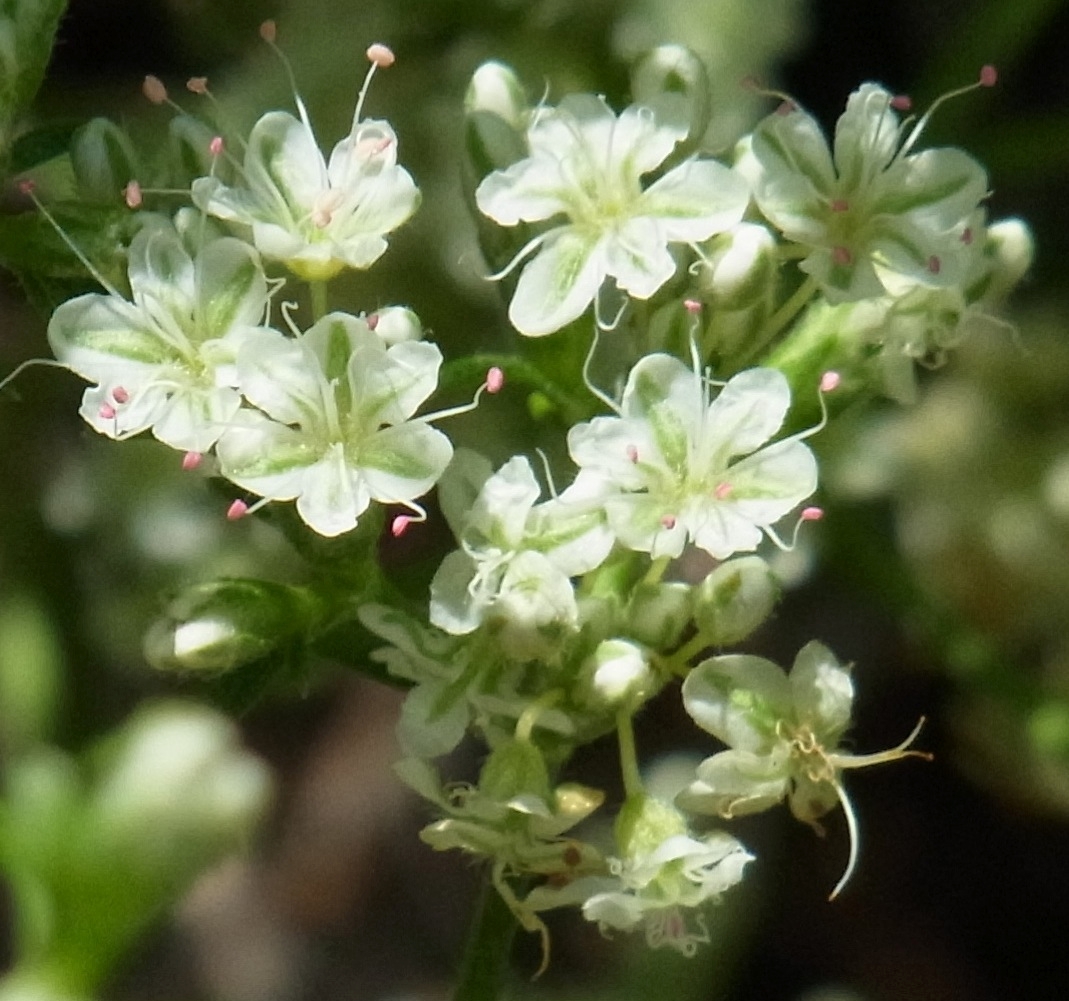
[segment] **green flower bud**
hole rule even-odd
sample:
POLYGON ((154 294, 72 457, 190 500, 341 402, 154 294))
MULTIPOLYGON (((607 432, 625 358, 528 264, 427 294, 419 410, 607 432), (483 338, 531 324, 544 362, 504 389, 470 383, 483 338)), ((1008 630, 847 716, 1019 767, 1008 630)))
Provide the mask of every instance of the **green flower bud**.
MULTIPOLYGON (((226 168, 226 160, 211 156, 210 145, 215 134, 204 122, 189 115, 178 115, 171 120, 168 127, 168 136, 170 183, 178 186, 190 184, 193 179, 211 174, 218 177, 226 168)), ((224 173, 222 179, 227 179, 224 173)))
POLYGON ((80 196, 87 201, 100 204, 121 203, 124 197, 124 190, 129 182, 138 178, 142 171, 138 156, 128 135, 123 129, 106 118, 97 117, 78 129, 72 137, 70 159, 80 196))
POLYGON ((687 136, 676 150, 675 155, 688 155, 696 149, 709 126, 711 116, 710 85, 705 65, 695 53, 681 45, 668 44, 655 47, 637 62, 632 73, 632 92, 634 103, 657 107, 662 104, 666 95, 678 95, 683 98, 688 131, 687 136))
POLYGON ((548 805, 551 801, 551 789, 548 771, 542 754, 534 744, 525 740, 513 740, 496 747, 484 763, 479 780, 479 792, 493 801, 506 802, 520 796, 536 796, 548 805))
POLYGON ((746 556, 727 561, 715 569, 695 590, 694 618, 701 632, 715 645, 728 645, 736 643, 752 633, 770 614, 779 596, 779 582, 763 559, 756 556, 746 556))
POLYGON ((598 708, 615 708, 622 705, 639 703, 652 692, 655 682, 645 650, 635 643, 622 639, 610 639, 600 643, 584 665, 581 678, 582 696, 586 702, 598 708))
POLYGON ((476 179, 480 179, 496 169, 502 169, 523 158, 528 153, 525 132, 529 108, 523 88, 513 71, 502 63, 492 61, 483 64, 475 71, 465 96, 465 111, 467 123, 467 150, 476 179))
POLYGON ((233 579, 202 583, 189 588, 170 603, 164 615, 151 626, 144 641, 144 654, 149 663, 158 670, 180 672, 223 673, 274 654, 284 654, 301 643, 318 616, 318 605, 313 596, 305 590, 266 581, 233 579))
POLYGON ((639 584, 634 590, 628 606, 625 620, 628 634, 648 647, 660 650, 677 645, 691 618, 691 589, 689 585, 679 582, 639 584))

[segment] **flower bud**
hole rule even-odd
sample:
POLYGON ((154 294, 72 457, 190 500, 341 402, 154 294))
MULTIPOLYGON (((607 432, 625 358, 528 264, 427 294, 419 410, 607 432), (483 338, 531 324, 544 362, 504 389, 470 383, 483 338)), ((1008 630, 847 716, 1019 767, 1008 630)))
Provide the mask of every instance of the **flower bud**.
POLYGON ((695 590, 694 618, 702 634, 716 645, 729 645, 738 642, 752 633, 770 614, 778 598, 779 584, 768 565, 759 556, 746 556, 727 561, 715 569, 695 590))
POLYGON ((168 124, 168 151, 169 183, 178 186, 190 184, 193 179, 209 175, 220 176, 223 164, 217 165, 211 151, 211 143, 216 133, 203 122, 189 115, 176 115, 168 124))
POLYGON ((527 152, 525 129, 529 109, 522 86, 513 71, 502 63, 492 61, 481 65, 474 73, 465 96, 466 146, 475 179, 479 180, 495 169, 502 169, 523 158, 527 152))
POLYGON ((268 803, 271 782, 268 769, 260 760, 242 749, 237 729, 222 715, 196 704, 169 703, 140 710, 103 751, 107 769, 93 797, 98 822, 116 844, 136 845, 138 853, 166 860, 177 850, 208 849, 215 844, 237 842, 262 814, 268 803))
POLYGON ((400 306, 388 306, 377 310, 367 317, 368 326, 389 346, 406 341, 417 341, 422 338, 423 332, 418 316, 410 309, 400 306))
POLYGON ((534 744, 526 740, 511 740, 495 748, 484 763, 479 780, 479 792, 491 799, 500 802, 507 802, 519 796, 535 796, 548 805, 551 799, 550 781, 546 765, 541 753, 534 744))
POLYGON ((679 101, 679 112, 688 128, 687 136, 676 152, 691 153, 700 142, 709 125, 711 114, 709 78, 704 64, 696 54, 684 46, 673 44, 665 44, 652 49, 637 62, 632 73, 632 91, 634 103, 661 109, 670 102, 679 101))
POLYGON ((587 702, 597 707, 614 709, 619 706, 642 701, 653 689, 655 683, 645 650, 636 644, 625 639, 611 639, 601 642, 583 667, 581 678, 582 694, 587 702))
POLYGON ((691 587, 678 581, 654 584, 639 584, 634 590, 627 609, 626 620, 626 630, 630 636, 651 648, 661 650, 674 646, 678 643, 691 618, 691 587))
POLYGON ((990 283, 985 293, 985 299, 990 302, 1001 302, 1032 266, 1035 248, 1033 236, 1028 226, 1021 219, 1011 218, 997 221, 988 227, 986 253, 991 259, 991 274, 990 283))
POLYGON ((123 199, 125 186, 140 175, 141 169, 138 157, 130 139, 124 130, 106 118, 97 117, 76 130, 72 138, 70 153, 71 164, 80 196, 85 200, 96 203, 120 203, 123 199))
POLYGON ((144 642, 145 658, 158 670, 179 672, 222 673, 256 661, 273 654, 282 654, 301 642, 317 615, 316 603, 310 593, 304 590, 266 581, 233 579, 202 583, 189 588, 172 601, 164 614, 149 629, 144 642))
POLYGON ((702 297, 722 309, 733 310, 748 309, 765 302, 774 288, 776 272, 778 267, 775 238, 767 228, 757 224, 744 222, 713 238, 707 246, 705 262, 700 273, 702 297))

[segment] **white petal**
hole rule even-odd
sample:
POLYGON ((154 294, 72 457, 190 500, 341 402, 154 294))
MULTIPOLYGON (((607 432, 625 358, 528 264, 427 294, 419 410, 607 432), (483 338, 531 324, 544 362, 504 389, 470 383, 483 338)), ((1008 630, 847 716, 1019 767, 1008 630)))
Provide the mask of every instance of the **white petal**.
POLYGON ((437 570, 430 586, 430 620, 432 624, 454 635, 463 635, 474 631, 481 621, 487 603, 478 599, 469 586, 475 578, 478 565, 465 552, 458 550, 447 555, 437 570))
POLYGON ((512 226, 522 221, 533 222, 548 219, 557 214, 566 213, 568 208, 566 193, 569 183, 562 173, 559 159, 548 156, 538 156, 522 160, 503 170, 494 171, 482 180, 475 192, 476 204, 481 212, 503 226, 512 226))
POLYGON ((547 239, 537 257, 525 267, 521 275, 509 309, 509 317, 516 329, 530 337, 551 333, 581 316, 594 299, 605 277, 604 247, 602 239, 565 227, 547 239))
POLYGON ((619 286, 637 299, 648 299, 675 274, 675 261, 667 249, 667 237, 657 220, 645 216, 628 220, 614 228, 603 241, 605 272, 615 278, 619 286))
POLYGON ((195 279, 196 327, 200 340, 222 337, 236 326, 256 326, 263 322, 267 300, 266 280, 257 255, 249 245, 240 240, 225 238, 208 244, 197 257, 195 264, 195 279))
POLYGON ((153 433, 158 440, 179 450, 205 453, 210 449, 239 409, 241 401, 239 394, 231 389, 223 387, 199 391, 193 388, 180 390, 172 394, 153 427, 153 433))
POLYGON ((408 503, 425 494, 441 476, 452 456, 452 446, 446 435, 426 424, 417 421, 383 429, 361 444, 357 461, 365 489, 371 497, 382 503, 408 503))
POLYGON ((263 221, 273 220, 288 228, 305 219, 329 183, 325 163, 314 136, 302 121, 285 112, 273 111, 261 117, 251 130, 244 160, 246 182, 259 201, 257 215, 263 221))
POLYGON ((850 723, 854 693, 854 688, 848 668, 840 664, 829 649, 817 641, 810 641, 799 651, 789 676, 799 722, 811 726, 816 734, 827 744, 834 745, 850 723))
POLYGON ((752 452, 766 442, 781 426, 790 403, 790 387, 784 375, 774 368, 754 368, 742 372, 730 379, 710 406, 706 415, 702 432, 700 461, 721 469, 731 457, 752 452))
POLYGON ((238 352, 237 369, 241 391, 249 401, 282 424, 310 424, 319 419, 323 408, 323 378, 315 355, 298 339, 288 338, 274 330, 265 329, 250 334, 238 352))
POLYGON ((347 464, 343 447, 339 444, 329 447, 321 459, 306 469, 302 477, 300 494, 297 499, 297 511, 306 524, 321 535, 333 537, 353 529, 359 517, 369 506, 371 497, 362 475, 347 464))
POLYGON ((669 241, 697 242, 730 228, 740 221, 750 199, 749 185, 739 173, 717 162, 708 160, 688 160, 654 183, 643 195, 636 209, 640 214, 657 218, 669 241))

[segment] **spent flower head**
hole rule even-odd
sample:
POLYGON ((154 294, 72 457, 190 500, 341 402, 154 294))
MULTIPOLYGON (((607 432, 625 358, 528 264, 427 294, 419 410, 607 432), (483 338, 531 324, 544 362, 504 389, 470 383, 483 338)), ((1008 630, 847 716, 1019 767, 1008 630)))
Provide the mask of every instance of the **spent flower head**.
POLYGON ((543 335, 558 330, 580 316, 594 300, 607 276, 614 278, 618 286, 636 299, 649 299, 677 270, 669 244, 695 244, 738 223, 750 199, 746 182, 730 168, 710 160, 688 159, 643 189, 642 178, 660 167, 688 132, 675 115, 658 108, 631 106, 617 117, 601 97, 585 94, 567 96, 558 107, 537 109, 526 132, 531 155, 504 170, 493 171, 479 185, 475 196, 480 211, 504 227, 566 217, 523 248, 507 272, 537 248, 539 254, 524 267, 509 309, 510 320, 522 334, 543 335))
POLYGON ((599 417, 573 427, 568 434, 569 453, 584 475, 601 484, 607 521, 620 542, 628 548, 650 553, 654 558, 678 556, 689 541, 718 559, 756 548, 765 533, 772 534, 771 526, 817 488, 817 465, 812 453, 798 435, 766 445, 782 424, 791 400, 787 380, 777 369, 757 368, 738 373, 710 402, 708 378, 665 353, 643 357, 630 372, 616 417, 599 417))
MULTIPOLYGON (((901 122, 896 111, 909 103, 876 84, 866 83, 850 96, 845 112, 838 121, 831 150, 816 119, 789 102, 764 120, 752 134, 751 156, 744 155, 739 166, 752 178, 755 201, 765 217, 789 239, 808 250, 799 266, 814 278, 830 302, 851 301, 920 286, 939 288, 960 284, 968 256, 966 229, 979 203, 987 194, 987 177, 982 167, 964 151, 948 147, 915 151, 915 145, 937 103, 915 125, 911 118, 901 122)), ((979 85, 990 85, 991 79, 983 74, 979 85)))
POLYGON ((372 501, 406 506, 422 514, 415 501, 433 486, 451 459, 452 448, 447 437, 413 414, 435 389, 442 355, 436 346, 422 341, 403 341, 388 347, 370 328, 365 319, 332 312, 294 339, 270 329, 250 337, 236 359, 242 393, 258 410, 245 408, 236 414, 216 447, 224 477, 268 500, 296 500, 299 515, 315 532, 332 537, 352 529, 372 501))
POLYGON ((282 111, 268 112, 254 125, 245 148, 240 183, 230 187, 214 176, 199 178, 191 185, 194 203, 217 218, 251 226, 253 242, 264 257, 282 261, 295 274, 309 280, 326 280, 347 267, 364 270, 377 260, 388 247, 384 236, 405 222, 418 207, 420 195, 409 173, 396 163, 397 137, 387 121, 361 119, 363 101, 372 76, 377 67, 390 65, 385 46, 373 46, 367 51, 371 65, 357 104, 349 134, 336 144, 327 161, 318 145, 302 100, 296 97, 299 118, 282 111))
POLYGON ((854 690, 849 670, 822 644, 814 640, 800 650, 789 676, 777 665, 759 656, 729 655, 711 658, 696 666, 683 683, 684 708, 698 725, 730 747, 698 764, 696 780, 676 798, 681 808, 728 818, 763 811, 786 799, 794 816, 822 831, 817 819, 841 804, 852 836, 848 866, 831 896, 836 896, 850 878, 856 862, 858 843, 857 824, 841 780, 842 771, 924 754, 908 750, 919 729, 919 725, 900 746, 875 754, 855 755, 840 749, 841 740, 850 723, 854 690))
POLYGON ((741 881, 745 866, 753 858, 735 838, 720 830, 698 838, 689 835, 683 816, 673 806, 641 793, 629 797, 616 821, 617 856, 608 858, 609 874, 582 876, 566 884, 537 887, 524 899, 524 905, 536 911, 579 904, 586 919, 597 923, 603 932, 642 930, 650 948, 667 947, 693 957, 699 945, 710 940, 701 905, 719 900, 723 893, 741 881))

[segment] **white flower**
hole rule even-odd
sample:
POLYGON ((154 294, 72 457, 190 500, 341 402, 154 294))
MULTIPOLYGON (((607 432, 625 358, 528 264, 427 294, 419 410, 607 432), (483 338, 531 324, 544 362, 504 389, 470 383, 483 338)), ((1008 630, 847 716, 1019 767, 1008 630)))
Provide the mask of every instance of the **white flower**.
POLYGON ((409 173, 396 163, 397 137, 387 121, 359 120, 359 105, 349 134, 335 145, 328 162, 324 160, 302 103, 298 100, 299 119, 283 111, 268 112, 254 124, 244 154, 241 184, 230 188, 215 177, 198 178, 191 187, 194 204, 218 218, 251 226, 254 245, 267 258, 283 261, 292 272, 308 280, 326 280, 346 267, 367 269, 388 247, 384 237, 407 220, 419 205, 420 195, 409 173))
POLYGON ((569 453, 585 475, 604 484, 606 517, 618 540, 629 548, 650 553, 654 558, 679 556, 688 540, 718 559, 757 548, 765 531, 816 489, 817 469, 813 454, 797 435, 765 446, 780 427, 790 404, 790 389, 783 374, 770 368, 752 368, 733 377, 710 403, 706 379, 669 355, 655 354, 642 358, 631 372, 624 390, 618 417, 599 417, 571 428, 568 437, 569 453))
POLYGON ((794 816, 823 832, 816 820, 841 803, 852 835, 848 867, 831 896, 836 896, 852 874, 857 855, 857 824, 840 779, 841 771, 923 754, 907 750, 919 727, 898 747, 874 754, 855 755, 837 750, 851 719, 854 690, 848 667, 839 664, 832 652, 815 640, 800 650, 789 677, 778 665, 757 656, 730 655, 711 658, 698 665, 685 679, 682 689, 684 707, 697 724, 731 748, 707 758, 697 768, 697 779, 676 798, 681 808, 728 818, 763 811, 786 799, 794 816))
POLYGON ((490 616, 503 620, 513 635, 512 647, 523 646, 523 634, 537 647, 537 633, 578 625, 578 610, 570 578, 586 573, 601 564, 614 542, 606 525, 597 499, 584 493, 584 484, 576 483, 557 498, 538 504, 540 489, 526 457, 512 457, 498 472, 488 477, 490 464, 461 452, 454 477, 467 477, 472 487, 484 479, 476 497, 462 518, 451 512, 448 491, 443 491, 443 502, 456 530, 462 548, 446 557, 431 584, 430 621, 454 635, 472 632, 490 616))
POLYGON ((636 299, 648 299, 676 272, 677 264, 667 246, 672 243, 695 244, 739 222, 750 198, 745 180, 729 168, 713 161, 690 159, 670 170, 643 191, 641 178, 660 166, 686 134, 686 127, 658 119, 650 107, 631 106, 617 118, 602 98, 591 95, 570 95, 555 109, 539 109, 527 130, 531 156, 485 177, 476 192, 478 208, 504 227, 565 216, 568 220, 551 228, 521 252, 520 257, 539 246, 539 254, 523 270, 509 309, 510 320, 522 334, 547 335, 579 317, 595 298, 606 276, 636 299))
POLYGON ((878 85, 868 83, 852 94, 836 127, 833 152, 828 146, 819 124, 808 114, 790 105, 767 117, 752 134, 752 159, 745 155, 739 166, 753 180, 755 201, 763 214, 790 240, 810 249, 799 266, 816 279, 829 302, 853 301, 890 292, 895 295, 915 286, 946 287, 960 284, 969 258, 967 230, 970 218, 987 192, 987 179, 983 168, 962 150, 946 148, 912 152, 928 116, 907 132, 895 111, 896 97, 878 85))
POLYGON ((388 347, 372 332, 364 319, 332 312, 296 339, 266 330, 249 339, 237 359, 242 392, 259 410, 241 410, 216 447, 224 477, 269 500, 296 500, 299 515, 314 531, 330 537, 351 530, 372 501, 413 506, 413 501, 431 488, 448 464, 453 449, 445 435, 412 415, 435 389, 442 356, 436 346, 424 342, 407 341, 388 347))
POLYGON ((47 332, 55 358, 84 378, 99 384, 85 391, 81 414, 97 431, 116 439, 127 438, 150 428, 158 439, 175 448, 195 452, 207 452, 240 407, 235 359, 241 344, 260 332, 268 300, 265 278, 255 251, 237 239, 225 238, 210 242, 192 256, 173 227, 152 223, 141 230, 130 243, 128 271, 132 302, 112 290, 106 294, 90 293, 65 302, 53 314, 47 332))

